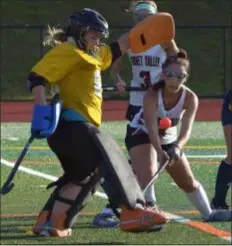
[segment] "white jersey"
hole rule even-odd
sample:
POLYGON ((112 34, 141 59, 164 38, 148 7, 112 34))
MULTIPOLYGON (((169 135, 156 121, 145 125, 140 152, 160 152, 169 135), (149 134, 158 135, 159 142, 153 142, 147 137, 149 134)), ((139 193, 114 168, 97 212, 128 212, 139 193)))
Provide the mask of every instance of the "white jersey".
MULTIPOLYGON (((158 92, 158 120, 166 116, 170 118, 172 122, 172 127, 169 128, 165 130, 161 129, 159 129, 159 133, 162 146, 163 145, 172 143, 177 140, 178 134, 177 130, 177 126, 179 122, 182 118, 184 111, 183 106, 185 101, 186 93, 186 88, 184 87, 181 95, 178 102, 177 103, 174 107, 168 110, 165 109, 163 99, 162 93, 162 89, 161 88, 158 92)), ((145 125, 143 115, 143 109, 142 107, 138 114, 136 114, 134 118, 130 124, 131 127, 136 128, 134 134, 139 133, 139 131, 143 131, 147 133, 148 133, 148 131, 145 125)))
MULTIPOLYGON (((137 53, 128 52, 129 57, 132 65, 132 75, 133 77, 131 82, 131 86, 134 87, 140 87, 153 85, 159 81, 161 72, 162 72, 162 64, 165 62, 166 58, 166 53, 160 45, 157 45, 144 52, 136 54, 137 53)), ((130 95, 130 104, 133 105, 138 106, 142 106, 143 104, 143 100, 145 93, 145 92, 140 91, 142 92, 131 92, 130 95)))

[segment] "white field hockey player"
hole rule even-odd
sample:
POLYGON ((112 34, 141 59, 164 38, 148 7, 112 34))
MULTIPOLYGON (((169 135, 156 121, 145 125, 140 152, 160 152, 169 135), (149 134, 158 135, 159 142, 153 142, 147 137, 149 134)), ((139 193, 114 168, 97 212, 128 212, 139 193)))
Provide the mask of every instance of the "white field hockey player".
POLYGON ((149 173, 145 167, 153 167, 156 171, 158 167, 158 162, 162 164, 169 160, 170 165, 166 167, 168 173, 174 181, 186 194, 189 199, 200 213, 203 219, 209 221, 230 221, 232 217, 232 212, 228 210, 222 210, 212 211, 207 195, 202 185, 197 181, 192 172, 188 161, 183 151, 183 149, 189 139, 198 106, 198 99, 194 92, 184 85, 187 80, 189 72, 189 61, 184 52, 179 52, 177 56, 169 56, 163 66, 163 80, 152 87, 145 96, 143 107, 138 114, 137 113, 129 126, 126 138, 126 145, 131 157, 132 167, 143 190, 151 179, 149 173), (166 129, 160 126, 159 122, 164 117, 168 117, 172 122, 172 126, 166 129), (151 149, 151 155, 147 156, 144 151, 145 147, 151 149), (181 121, 181 127, 178 135, 177 126, 181 121))
MULTIPOLYGON (((144 52, 140 53, 127 52, 131 63, 132 69, 132 75, 131 86, 141 88, 147 88, 156 83, 160 80, 160 76, 162 71, 162 64, 165 62, 167 55, 175 55, 179 50, 174 40, 172 40, 165 43, 159 45, 155 45, 151 48, 144 52)), ((141 21, 148 16, 157 14, 157 6, 154 1, 148 1, 133 1, 128 11, 132 13, 135 24, 141 21)), ((99 227, 115 227, 118 223, 112 210, 110 205, 108 203, 105 209, 94 218, 93 222, 94 226, 99 227)), ((135 91, 130 93, 130 100, 126 115, 127 120, 131 121, 136 113, 138 113, 142 106, 145 93, 145 91, 135 91)), ((116 85, 119 92, 125 92, 126 84, 119 74, 122 68, 123 58, 118 58, 112 66, 111 71, 111 76, 116 85)), ((149 207, 154 207, 156 202, 155 190, 152 184, 147 190, 145 194, 146 202, 149 207)), ((155 170, 150 165, 145 167, 149 173, 148 177, 152 178, 155 174, 155 170)), ((144 153, 147 157, 151 155, 151 150, 145 146, 144 153)))

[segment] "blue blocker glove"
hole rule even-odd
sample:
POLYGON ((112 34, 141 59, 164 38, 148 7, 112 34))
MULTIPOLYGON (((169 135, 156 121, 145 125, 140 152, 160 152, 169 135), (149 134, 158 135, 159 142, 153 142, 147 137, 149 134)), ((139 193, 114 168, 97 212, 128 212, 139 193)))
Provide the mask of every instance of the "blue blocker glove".
POLYGON ((61 101, 57 101, 48 105, 34 105, 33 112, 31 127, 31 134, 36 138, 46 138, 53 134, 57 127, 59 120, 61 111, 62 103, 61 101))

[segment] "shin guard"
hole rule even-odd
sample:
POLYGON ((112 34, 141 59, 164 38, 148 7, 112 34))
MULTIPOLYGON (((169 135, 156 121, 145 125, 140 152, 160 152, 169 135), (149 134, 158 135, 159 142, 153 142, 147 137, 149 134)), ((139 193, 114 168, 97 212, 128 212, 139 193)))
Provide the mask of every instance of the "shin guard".
POLYGON ((84 184, 80 182, 75 183, 62 180, 54 183, 55 184, 51 186, 58 185, 54 191, 45 205, 43 209, 40 213, 37 221, 33 229, 34 234, 41 235, 41 231, 47 230, 49 235, 54 236, 60 237, 71 236, 71 228, 76 218, 79 213, 85 206, 89 197, 94 194, 96 190, 99 185, 99 177, 96 173, 90 177, 88 182, 84 184), (67 195, 67 192, 76 192, 74 191, 80 188, 80 192, 75 196, 73 200, 71 199, 64 198, 65 195, 67 195), (59 210, 58 204, 54 209, 55 202, 59 202, 70 206, 65 212, 61 207, 59 210))

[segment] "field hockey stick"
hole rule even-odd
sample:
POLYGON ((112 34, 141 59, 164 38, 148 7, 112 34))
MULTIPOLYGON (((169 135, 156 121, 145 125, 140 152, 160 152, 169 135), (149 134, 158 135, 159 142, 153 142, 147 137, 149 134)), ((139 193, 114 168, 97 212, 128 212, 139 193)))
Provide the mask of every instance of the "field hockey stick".
POLYGON ((31 135, 23 149, 18 158, 15 164, 8 177, 6 181, 1 189, 1 194, 6 194, 11 191, 14 186, 14 183, 12 181, 21 163, 29 148, 34 139, 34 136, 31 135))
POLYGON ((151 185, 155 182, 158 177, 165 169, 170 163, 170 160, 168 160, 162 165, 161 165, 157 171, 154 176, 144 189, 143 192, 143 194, 145 194, 147 190, 150 186, 151 185))
MULTIPOLYGON (((14 166, 9 175, 2 188, 1 189, 0 193, 4 195, 10 192, 14 186, 14 183, 12 182, 17 171, 20 165, 28 150, 31 144, 35 138, 34 135, 31 135, 28 140, 22 151, 19 156, 14 166)), ((51 105, 52 104, 56 103, 59 99, 59 95, 57 94, 56 94, 51 101, 51 105)))
MULTIPOLYGON (((139 87, 125 87, 125 91, 129 92, 132 91, 147 91, 147 88, 139 87)), ((106 92, 117 92, 118 90, 116 86, 103 86, 103 91, 106 92)))

